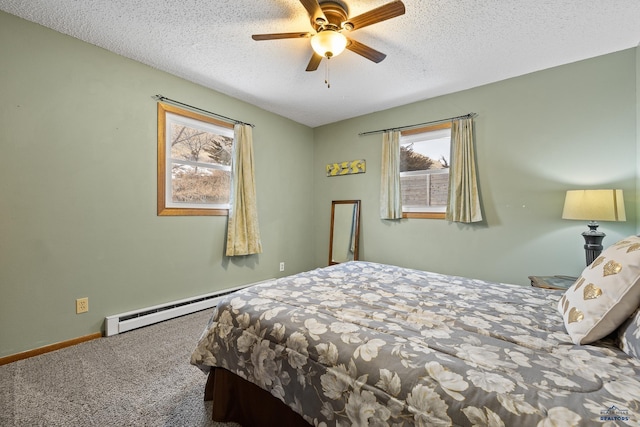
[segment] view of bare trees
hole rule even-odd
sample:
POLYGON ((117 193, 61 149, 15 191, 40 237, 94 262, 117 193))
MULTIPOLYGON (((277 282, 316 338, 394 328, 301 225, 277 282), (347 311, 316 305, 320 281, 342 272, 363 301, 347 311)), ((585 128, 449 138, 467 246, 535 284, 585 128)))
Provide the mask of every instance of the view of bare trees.
POLYGON ((404 172, 421 170, 436 169, 443 169, 449 167, 447 160, 442 156, 440 160, 435 160, 429 157, 414 151, 412 144, 400 146, 400 171, 404 172))
POLYGON ((173 123, 171 130, 172 187, 172 201, 177 202, 218 204, 225 204, 229 202, 230 186, 230 170, 233 142, 233 138, 173 123))

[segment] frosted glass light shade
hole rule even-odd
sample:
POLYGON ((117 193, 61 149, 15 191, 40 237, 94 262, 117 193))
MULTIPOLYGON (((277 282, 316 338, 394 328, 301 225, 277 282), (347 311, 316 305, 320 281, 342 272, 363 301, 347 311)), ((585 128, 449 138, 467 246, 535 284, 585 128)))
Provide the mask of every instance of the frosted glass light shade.
POLYGON ((314 51, 319 55, 323 57, 330 58, 338 55, 344 51, 347 45, 347 40, 345 36, 338 32, 333 30, 324 30, 311 37, 311 45, 314 51))
POLYGON ((623 192, 621 189, 605 189, 601 190, 573 190, 567 191, 565 201, 562 217, 564 219, 598 221, 626 221, 626 216, 624 207, 623 192))

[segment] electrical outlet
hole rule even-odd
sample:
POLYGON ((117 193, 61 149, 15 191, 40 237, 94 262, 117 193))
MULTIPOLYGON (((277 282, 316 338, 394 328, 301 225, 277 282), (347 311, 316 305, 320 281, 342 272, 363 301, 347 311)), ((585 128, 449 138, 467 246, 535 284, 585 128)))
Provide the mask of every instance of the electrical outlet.
POLYGON ((82 298, 76 299, 76 313, 79 314, 84 313, 89 311, 88 301, 88 297, 84 297, 86 298, 82 298))
POLYGON ((285 262, 280 262, 279 268, 280 272, 283 272, 285 269, 285 262))

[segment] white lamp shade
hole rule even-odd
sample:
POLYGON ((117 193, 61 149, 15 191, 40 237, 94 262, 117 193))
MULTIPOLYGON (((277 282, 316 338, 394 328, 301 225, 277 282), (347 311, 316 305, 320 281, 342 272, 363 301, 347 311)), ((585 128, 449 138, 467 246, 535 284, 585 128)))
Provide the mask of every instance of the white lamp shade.
POLYGON ((323 30, 311 37, 311 44, 314 51, 320 56, 330 58, 338 55, 344 51, 347 45, 347 38, 342 34, 333 30, 323 30))
POLYGON ((624 207, 623 192, 621 189, 601 189, 596 190, 573 190, 567 191, 565 201, 562 217, 564 219, 596 221, 626 221, 626 216, 624 207))

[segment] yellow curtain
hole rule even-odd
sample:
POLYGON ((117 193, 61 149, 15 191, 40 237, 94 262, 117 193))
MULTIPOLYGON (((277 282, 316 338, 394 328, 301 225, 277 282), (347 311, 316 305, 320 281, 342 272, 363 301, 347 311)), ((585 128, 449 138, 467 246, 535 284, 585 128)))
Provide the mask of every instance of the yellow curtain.
POLYGON ((451 168, 449 180, 449 187, 448 204, 446 212, 446 219, 455 222, 469 223, 482 221, 482 216, 476 174, 473 132, 473 118, 466 118, 453 121, 451 135, 451 168))
POLYGON ((251 126, 237 123, 234 127, 235 136, 234 153, 232 163, 232 190, 228 222, 226 256, 233 256, 257 254, 262 252, 259 228, 258 224, 254 170, 252 132, 251 126))
POLYGON ((380 219, 402 219, 402 205, 400 175, 400 146, 399 142, 400 136, 400 131, 389 131, 383 133, 382 154, 381 182, 380 195, 380 219))

